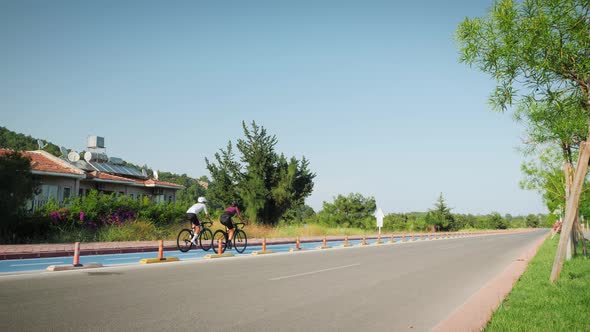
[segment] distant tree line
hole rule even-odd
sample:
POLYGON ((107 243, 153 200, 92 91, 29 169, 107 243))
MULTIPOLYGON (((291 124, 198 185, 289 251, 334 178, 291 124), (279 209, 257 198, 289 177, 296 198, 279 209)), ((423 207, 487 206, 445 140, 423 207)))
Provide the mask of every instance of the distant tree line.
MULTIPOLYGON (((514 216, 507 214, 503 216, 499 213, 495 212, 485 215, 461 214, 451 212, 441 193, 432 210, 424 212, 392 213, 385 216, 382 230, 389 231, 456 231, 466 229, 496 229, 549 227, 546 221, 546 216, 541 214, 530 214, 526 216, 514 216)), ((324 202, 322 211, 310 216, 303 221, 311 223, 316 222, 331 227, 371 229, 376 229, 376 220, 374 216, 376 205, 374 197, 366 197, 358 193, 352 193, 346 196, 338 195, 333 202, 324 202)), ((291 222, 298 222, 296 219, 291 222)))

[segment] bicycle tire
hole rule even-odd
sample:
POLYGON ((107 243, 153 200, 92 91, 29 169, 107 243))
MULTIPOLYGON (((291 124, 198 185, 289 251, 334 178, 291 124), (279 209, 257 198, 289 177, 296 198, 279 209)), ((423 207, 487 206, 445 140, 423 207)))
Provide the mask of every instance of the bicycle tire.
POLYGON ((214 232, 213 237, 213 251, 217 254, 221 254, 226 251, 228 237, 226 232, 222 230, 218 230, 214 232), (218 252, 218 241, 221 241, 222 245, 221 252, 218 252))
POLYGON ((202 250, 207 251, 211 249, 213 242, 213 234, 211 230, 207 228, 203 228, 200 234, 199 235, 199 244, 202 250))
POLYGON ((247 246, 247 237, 246 233, 242 230, 240 229, 236 229, 234 233, 234 237, 232 242, 233 246, 238 253, 243 253, 245 250, 247 246))
POLYGON ((184 229, 179 232, 179 233, 177 237, 177 248, 182 252, 187 252, 192 248, 193 244, 191 240, 193 236, 193 231, 189 229, 184 229))

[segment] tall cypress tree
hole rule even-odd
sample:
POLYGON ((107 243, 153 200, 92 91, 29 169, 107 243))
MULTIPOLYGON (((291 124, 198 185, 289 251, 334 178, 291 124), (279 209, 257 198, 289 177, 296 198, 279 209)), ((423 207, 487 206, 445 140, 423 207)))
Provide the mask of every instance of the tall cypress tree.
POLYGON ((217 164, 206 161, 213 181, 209 190, 209 195, 216 200, 229 201, 228 197, 239 198, 242 208, 249 220, 265 224, 276 224, 288 209, 304 204, 304 199, 310 195, 313 189, 313 181, 315 174, 309 170, 309 162, 304 156, 300 161, 294 157, 288 158, 276 152, 275 147, 278 141, 275 135, 268 134, 265 128, 252 122, 250 127, 243 121, 244 139, 239 139, 236 145, 240 155, 240 162, 235 162, 231 141, 226 148, 215 155, 217 164))

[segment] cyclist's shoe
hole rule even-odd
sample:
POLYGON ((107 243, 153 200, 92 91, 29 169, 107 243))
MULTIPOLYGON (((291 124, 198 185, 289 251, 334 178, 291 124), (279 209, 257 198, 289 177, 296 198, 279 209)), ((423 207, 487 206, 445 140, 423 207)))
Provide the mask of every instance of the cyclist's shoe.
POLYGON ((227 246, 228 249, 231 249, 233 245, 232 241, 230 241, 232 240, 228 241, 226 246, 227 246))

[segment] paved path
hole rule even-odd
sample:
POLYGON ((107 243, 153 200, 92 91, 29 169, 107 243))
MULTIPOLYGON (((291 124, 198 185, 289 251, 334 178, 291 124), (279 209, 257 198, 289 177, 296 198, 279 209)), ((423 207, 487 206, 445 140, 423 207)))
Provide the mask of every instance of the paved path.
MULTIPOLYGON (((0 245, 0 260, 51 257, 73 256, 74 243, 61 244, 34 244, 12 245, 0 245)), ((158 241, 121 241, 119 242, 86 242, 81 244, 81 255, 91 255, 158 251, 158 241)), ((295 244, 295 237, 291 238, 271 238, 267 239, 267 243, 272 244, 295 244)), ((164 242, 164 251, 177 250, 176 241, 169 240, 164 242)), ((302 237, 300 242, 315 242, 323 240, 323 236, 302 237)), ((248 239, 249 245, 260 245, 263 240, 259 238, 248 239)), ((327 236, 327 240, 344 240, 344 236, 327 236)), ((377 238, 377 234, 367 236, 368 240, 377 238)), ((361 236, 350 236, 350 240, 357 239, 361 239, 361 236)), ((482 235, 488 232, 474 232, 482 235)), ((524 231, 522 230, 510 230, 507 232, 518 231, 524 231)), ((414 233, 405 233, 408 237, 414 233)), ((444 233, 435 233, 440 237, 444 233)), ((384 234, 384 240, 389 236, 384 234)), ((456 236, 458 233, 451 233, 456 236)))
MULTIPOLYGON (((0 245, 0 260, 11 259, 20 259, 50 257, 73 256, 74 243, 68 244, 34 244, 12 245, 0 245)), ((149 252, 158 251, 158 241, 121 241, 119 242, 87 242, 81 244, 81 255, 118 254, 116 253, 149 252)), ((276 244, 295 243, 295 238, 272 238, 267 240, 267 244, 276 244)), ((164 251, 178 251, 176 241, 168 240, 164 242, 164 251)), ((320 236, 302 238, 301 242, 315 242, 320 241, 324 238, 320 236)), ((249 245, 261 245, 262 239, 258 238, 248 239, 249 245)), ((327 240, 342 240, 343 236, 327 236, 327 240)), ((362 236, 350 236, 350 239, 360 239, 362 236)), ((378 235, 371 235, 366 238, 376 238, 378 235)))
POLYGON ((546 229, 533 232, 376 246, 223 259, 211 261, 182 262, 135 267, 116 267, 93 270, 0 277, 0 330, 95 331, 156 331, 189 329, 223 331, 266 331, 285 330, 332 331, 389 330, 400 331, 428 331, 451 313, 492 278, 502 272, 532 244, 547 234, 546 229))

